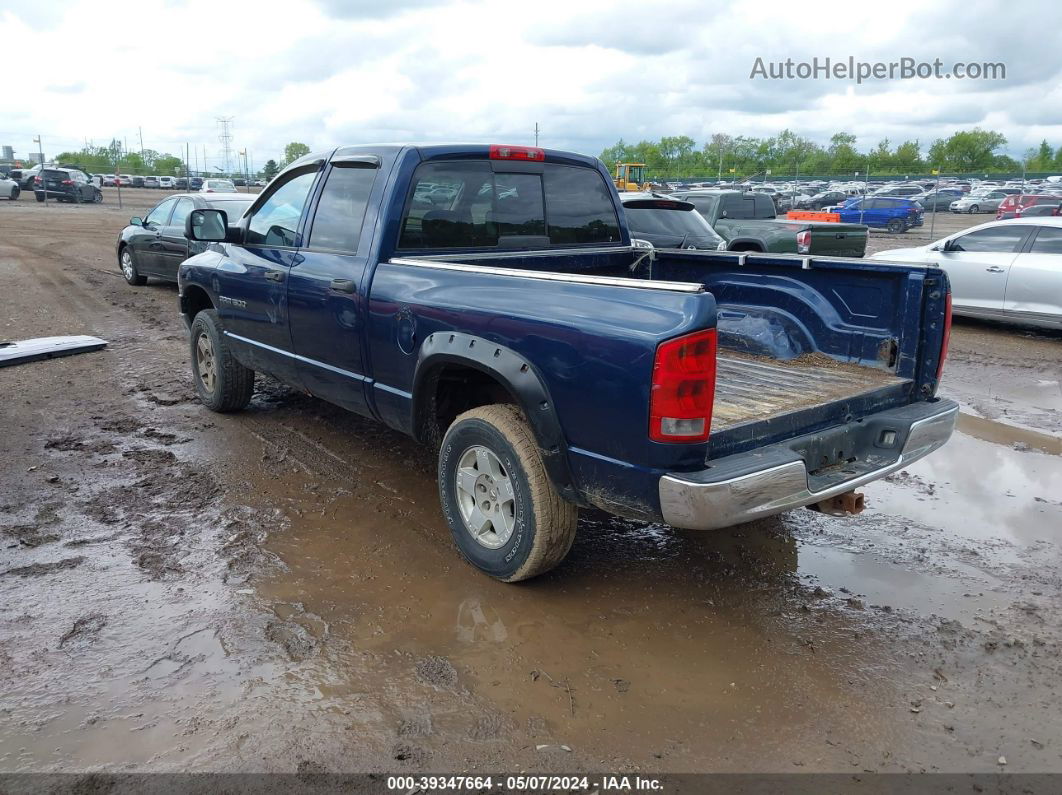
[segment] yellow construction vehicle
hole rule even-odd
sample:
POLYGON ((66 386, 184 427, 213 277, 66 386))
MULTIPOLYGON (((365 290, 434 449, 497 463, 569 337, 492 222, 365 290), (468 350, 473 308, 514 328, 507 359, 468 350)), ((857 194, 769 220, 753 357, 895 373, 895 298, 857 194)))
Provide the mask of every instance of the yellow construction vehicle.
POLYGON ((615 167, 614 183, 618 191, 649 191, 651 186, 644 178, 646 165, 642 163, 617 163, 615 167))

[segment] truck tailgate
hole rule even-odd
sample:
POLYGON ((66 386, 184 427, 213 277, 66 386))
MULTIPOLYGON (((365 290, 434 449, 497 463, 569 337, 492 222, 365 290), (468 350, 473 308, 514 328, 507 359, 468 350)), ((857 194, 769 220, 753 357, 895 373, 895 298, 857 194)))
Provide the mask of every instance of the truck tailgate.
POLYGON ((864 257, 868 236, 868 227, 860 224, 852 224, 829 222, 804 222, 811 233, 811 253, 817 256, 864 257))

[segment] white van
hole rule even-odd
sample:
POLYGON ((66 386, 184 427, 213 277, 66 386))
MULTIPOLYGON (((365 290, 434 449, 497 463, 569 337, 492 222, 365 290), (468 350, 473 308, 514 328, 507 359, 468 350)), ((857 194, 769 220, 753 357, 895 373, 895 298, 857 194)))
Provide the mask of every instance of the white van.
POLYGON ((167 189, 172 190, 176 188, 175 182, 175 178, 171 176, 159 176, 159 187, 163 189, 167 189))

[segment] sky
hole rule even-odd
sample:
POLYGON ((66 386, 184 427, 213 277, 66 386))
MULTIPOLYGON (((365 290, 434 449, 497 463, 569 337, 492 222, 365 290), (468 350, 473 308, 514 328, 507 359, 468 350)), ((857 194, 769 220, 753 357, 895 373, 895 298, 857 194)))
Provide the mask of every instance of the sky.
POLYGON ((537 122, 542 146, 596 154, 621 138, 629 142, 685 134, 702 144, 714 133, 765 137, 786 128, 823 144, 839 129, 856 134, 858 149, 917 138, 925 151, 934 139, 977 126, 1000 131, 1009 139, 1005 151, 1017 157, 1044 138, 1054 147, 1062 146, 1062 2, 1051 0, 882 3, 824 3, 763 0, 538 0, 521 3, 487 0, 0 0, 0 39, 14 52, 0 73, 0 141, 25 156, 41 134, 46 155, 117 137, 129 145, 177 154, 187 141, 211 168, 220 165, 219 117, 231 118, 232 151, 246 149, 257 168, 269 158, 280 159, 287 141, 302 141, 316 151, 342 144, 408 141, 466 141, 532 144, 537 122), (925 80, 749 79, 756 60, 806 62, 813 58, 875 62, 941 59, 947 72, 955 62, 1004 62, 1006 80, 925 80))

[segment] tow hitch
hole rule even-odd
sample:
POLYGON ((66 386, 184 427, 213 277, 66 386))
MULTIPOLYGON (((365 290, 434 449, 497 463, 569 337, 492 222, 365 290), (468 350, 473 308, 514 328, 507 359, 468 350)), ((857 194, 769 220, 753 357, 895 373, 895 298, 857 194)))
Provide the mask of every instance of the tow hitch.
POLYGON ((811 509, 832 516, 857 515, 864 510, 864 494, 856 491, 850 491, 808 506, 811 509))

